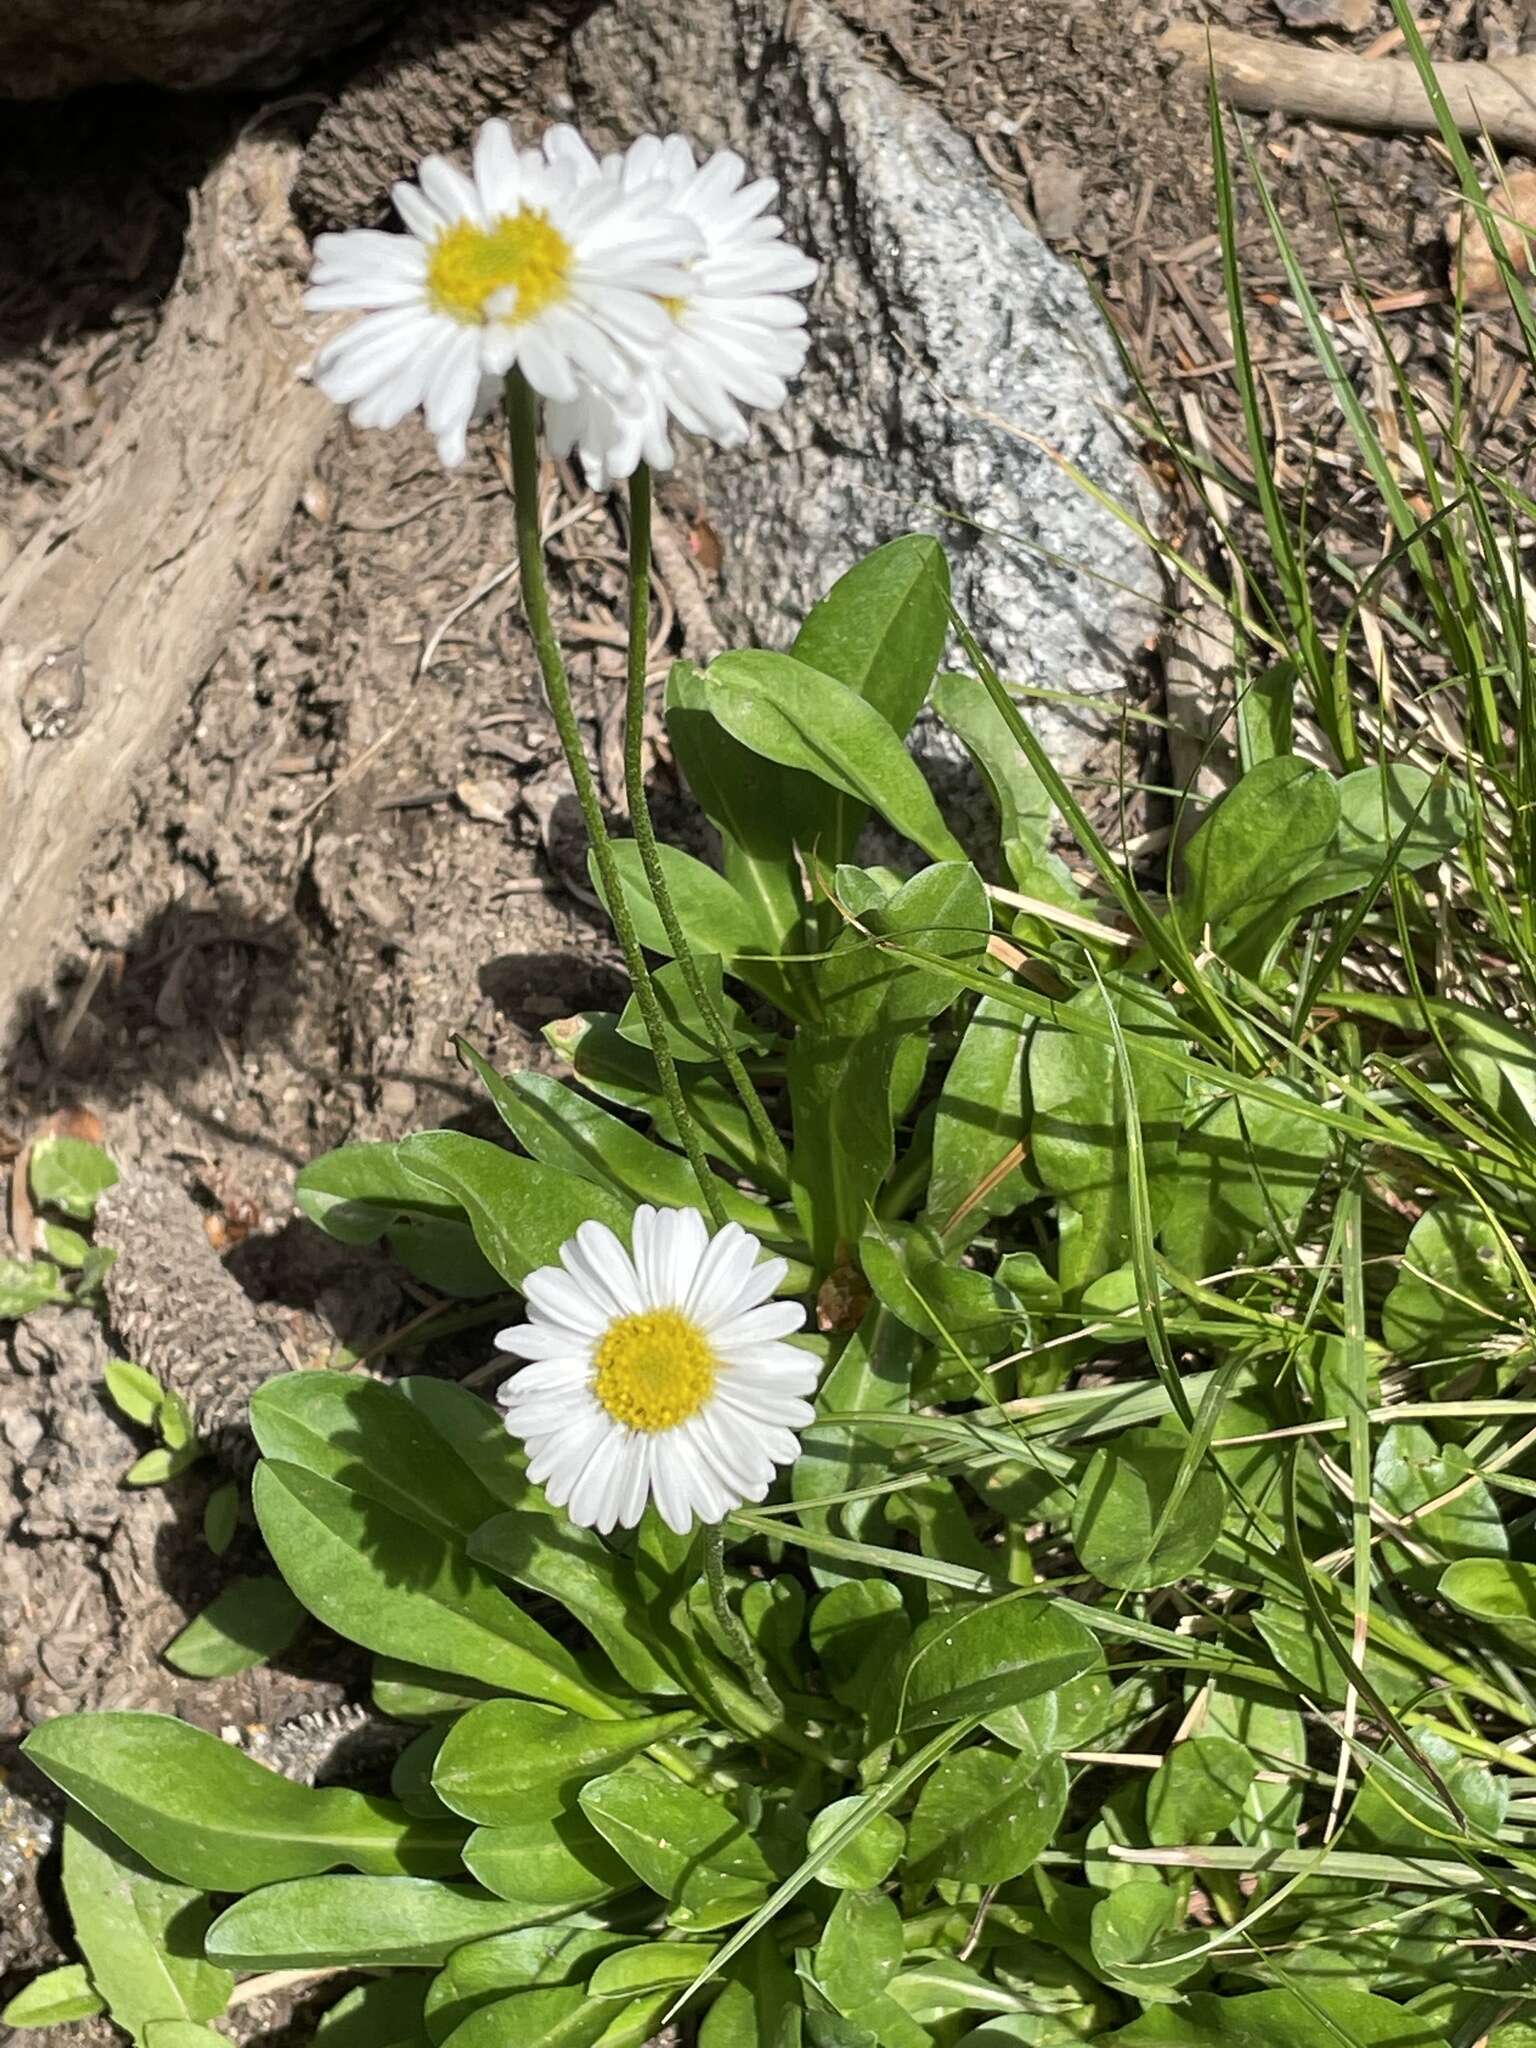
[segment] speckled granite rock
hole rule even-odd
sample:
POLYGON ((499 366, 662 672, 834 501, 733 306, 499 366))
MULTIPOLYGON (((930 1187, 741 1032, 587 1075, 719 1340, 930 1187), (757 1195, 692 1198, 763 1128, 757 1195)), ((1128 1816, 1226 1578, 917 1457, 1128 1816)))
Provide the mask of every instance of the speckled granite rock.
MULTIPOLYGON (((940 532, 954 564, 956 599, 1002 672, 1016 682, 1117 700, 1153 627, 1157 572, 1150 554, 1051 459, 1055 449, 1120 500, 1134 500, 1149 488, 1111 415, 1128 393, 1084 280, 1014 214, 967 138, 871 64, 820 0, 737 0, 659 13, 645 0, 614 0, 576 31, 569 56, 579 121, 623 141, 649 127, 686 129, 705 145, 738 147, 756 172, 778 176, 788 231, 824 265, 812 297, 813 358, 788 408, 760 425, 746 452, 685 458, 681 476, 725 542, 720 596, 731 627, 768 645, 784 645, 810 602, 858 555, 904 528, 940 532)), ((1064 769, 1078 770, 1102 750, 1114 714, 1035 707, 1033 719, 1064 769)))

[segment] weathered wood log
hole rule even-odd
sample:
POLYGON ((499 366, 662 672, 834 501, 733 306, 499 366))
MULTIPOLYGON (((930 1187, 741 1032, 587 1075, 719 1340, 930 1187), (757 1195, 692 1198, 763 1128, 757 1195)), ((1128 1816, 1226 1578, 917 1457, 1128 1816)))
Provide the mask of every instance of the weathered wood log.
MULTIPOLYGON (((1161 49, 1202 71, 1209 57, 1221 95, 1245 111, 1279 112, 1347 128, 1434 133, 1438 125, 1416 68, 1408 59, 1378 60, 1185 22, 1172 25, 1160 38, 1161 49)), ((1536 155, 1536 58, 1517 57, 1498 61, 1445 62, 1434 69, 1457 129, 1472 137, 1485 131, 1496 146, 1536 155)))
POLYGON ((55 937, 75 883, 101 828, 123 814, 138 770, 156 756, 195 685, 218 655, 250 581, 270 556, 335 413, 297 374, 312 346, 299 299, 308 255, 288 203, 300 149, 287 137, 253 128, 238 139, 195 196, 183 263, 161 327, 125 413, 69 496, 0 580, 0 1048, 8 1048, 48 979, 55 937))

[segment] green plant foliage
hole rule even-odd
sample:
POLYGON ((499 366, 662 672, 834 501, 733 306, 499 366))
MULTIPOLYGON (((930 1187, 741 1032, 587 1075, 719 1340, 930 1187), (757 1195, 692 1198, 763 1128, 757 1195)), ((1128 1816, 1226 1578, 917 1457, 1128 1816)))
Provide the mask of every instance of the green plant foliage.
POLYGON ((305 1611, 280 1578, 241 1578, 233 1579, 197 1617, 173 1639, 164 1653, 168 1662, 190 1677, 225 1677, 271 1660, 288 1648, 306 1618, 305 1611))
MULTIPOLYGON (((1174 561, 1209 605, 1232 592, 1231 786, 1130 857, 1108 845, 953 609, 940 541, 904 535, 841 575, 785 650, 731 650, 668 676, 666 732, 703 829, 659 849, 671 929, 634 838, 592 870, 652 966, 676 1075, 653 1049, 637 998, 547 1026, 548 1059, 508 1073, 456 1041, 490 1108, 476 1125, 334 1150, 298 1175, 300 1211, 340 1245, 385 1244, 412 1277, 422 1312, 363 1359, 270 1380, 253 1399, 255 1544, 239 1481, 220 1475, 203 1528, 239 1572, 165 1651, 195 1678, 244 1671, 319 1626, 372 1654, 372 1704, 401 1727, 391 1764, 358 1786, 295 1783, 182 1719, 118 1712, 58 1718, 27 1737, 27 1756, 68 1798, 63 1879, 80 1958, 18 1994, 5 2024, 23 2030, 104 2012, 142 2048, 214 2048, 237 1972, 339 1972, 316 2048, 647 2048, 673 2022, 693 2048, 1529 2048, 1536 1596, 1531 1530, 1536 1201, 1536 678, 1514 544, 1536 508, 1417 422, 1388 449, 1282 232, 1285 290, 1398 540, 1358 575, 1274 469, 1244 318, 1232 167, 1216 130, 1220 242, 1250 461, 1219 572, 1174 561), (707 1536, 643 1519, 601 1534, 552 1506, 493 1405, 489 1337, 585 1222, 629 1238, 637 1204, 710 1208, 756 1236, 822 1370, 799 1461, 707 1536), (905 741, 936 712, 986 785, 977 816, 949 816, 905 741)), ((79 1297, 101 1278, 84 1227, 112 1169, 93 1149, 54 1144, 31 1162, 50 1258, 0 1265, 0 1317, 79 1297)), ((105 1395, 142 1440, 128 1483, 159 1483, 202 1456, 185 1400, 131 1362, 111 1363, 105 1395)))
POLYGON ((36 1140, 31 1149, 29 1173, 32 1198, 40 1207, 51 1207, 78 1221, 90 1222, 100 1196, 118 1180, 117 1168, 102 1148, 83 1139, 51 1133, 36 1140))

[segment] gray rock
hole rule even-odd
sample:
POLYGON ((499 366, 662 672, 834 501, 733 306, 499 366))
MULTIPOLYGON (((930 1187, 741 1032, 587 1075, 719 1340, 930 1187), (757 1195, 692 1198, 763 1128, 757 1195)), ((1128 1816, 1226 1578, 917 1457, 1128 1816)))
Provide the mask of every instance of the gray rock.
POLYGON ((1079 693, 1103 706, 1086 712, 1035 704, 1030 715, 1063 769, 1078 772, 1102 752, 1133 667, 1153 628, 1158 575, 1152 555, 1052 459, 1055 450, 1119 501, 1145 506, 1149 487, 1112 415, 1128 392, 1085 281, 1014 214, 967 138, 869 63, 846 28, 814 0, 747 0, 658 12, 644 0, 615 0, 577 30, 570 52, 578 121, 620 142, 648 128, 682 128, 705 146, 735 146, 756 173, 778 176, 788 232, 824 266, 812 295, 813 356, 783 413, 761 421, 747 451, 683 453, 680 475, 725 543, 720 594, 730 628, 767 645, 785 645, 811 602, 859 555, 903 529, 939 532, 952 558, 957 602, 1001 672, 1016 685, 1079 693))

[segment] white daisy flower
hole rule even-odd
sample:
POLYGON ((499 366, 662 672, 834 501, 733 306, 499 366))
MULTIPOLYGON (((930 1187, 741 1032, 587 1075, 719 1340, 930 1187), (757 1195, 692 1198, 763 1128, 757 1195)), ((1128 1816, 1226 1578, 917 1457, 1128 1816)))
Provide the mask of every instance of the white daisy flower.
POLYGON ((407 234, 354 230, 317 237, 307 305, 314 311, 357 310, 364 315, 318 353, 314 380, 362 426, 394 426, 420 406, 446 466, 461 463, 483 378, 502 376, 516 364, 546 400, 572 402, 583 388, 622 394, 635 384, 639 362, 669 342, 673 325, 666 302, 689 285, 685 264, 705 251, 702 231, 651 187, 602 177, 573 130, 551 128, 538 150, 517 150, 506 122, 492 119, 478 131, 471 177, 440 155, 425 158, 414 181, 392 188, 407 234))
POLYGON ((779 189, 771 178, 746 183, 746 166, 732 151, 719 151, 700 166, 685 137, 639 137, 623 156, 571 164, 574 172, 636 197, 645 194, 692 222, 703 241, 703 253, 687 265, 685 289, 664 299, 672 324, 663 349, 645 356, 638 379, 627 390, 603 389, 583 378, 577 396, 546 406, 546 433, 557 455, 577 451, 592 487, 602 489, 631 474, 642 458, 657 470, 671 467, 668 416, 686 430, 727 446, 741 445, 749 430, 742 406, 773 410, 782 405, 807 353, 806 308, 790 294, 812 283, 817 264, 783 239, 783 222, 767 211, 779 189))
POLYGON ((686 1534, 694 1519, 717 1524, 739 1503, 763 1499, 779 1466, 793 1463, 801 1448, 795 1432, 815 1419, 809 1400, 819 1372, 816 1357, 783 1341, 805 1322, 802 1305, 769 1299, 789 1269, 781 1258, 760 1259, 759 1240, 733 1222, 711 1236, 698 1210, 640 1207, 634 1212, 632 1256, 607 1226, 587 1221, 560 1250, 560 1264, 533 1271, 523 1283, 530 1320, 497 1335, 496 1346, 529 1362, 498 1390, 508 1431, 529 1447, 529 1476, 578 1524, 606 1532, 637 1524, 651 1498, 669 1528, 686 1534))

